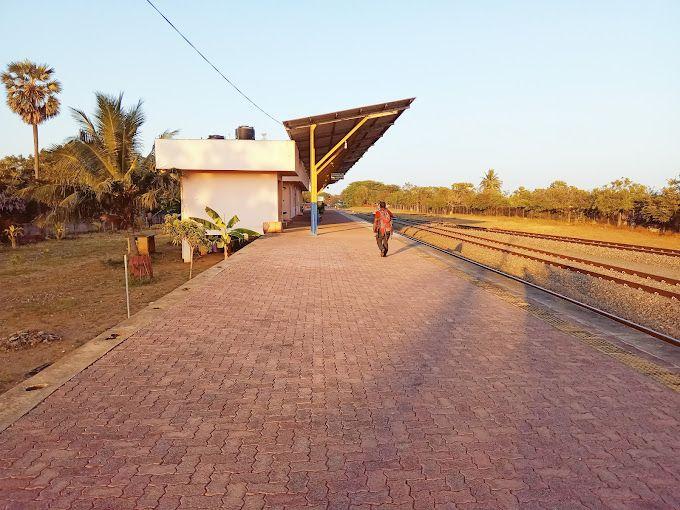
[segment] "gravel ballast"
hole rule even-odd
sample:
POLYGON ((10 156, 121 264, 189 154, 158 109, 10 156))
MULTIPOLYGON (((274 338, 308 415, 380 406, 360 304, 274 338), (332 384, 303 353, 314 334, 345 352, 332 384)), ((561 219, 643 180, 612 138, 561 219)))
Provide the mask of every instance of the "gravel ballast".
MULTIPOLYGON (((490 266, 603 310, 675 337, 680 337, 680 301, 632 288, 613 282, 509 254, 477 246, 467 242, 447 238, 408 227, 401 229, 404 233, 442 247, 452 249, 466 257, 490 266)), ((625 275, 630 280, 636 277, 625 275)), ((654 282, 658 287, 663 284, 654 282)))
MULTIPOLYGON (((560 257, 534 251, 530 248, 525 249, 518 247, 521 243, 514 243, 516 246, 509 246, 500 240, 488 238, 481 239, 477 238, 472 238, 469 244, 475 246, 473 241, 491 245, 497 248, 507 249, 530 256, 546 259, 591 271, 596 271, 617 278, 621 278, 639 284, 652 286, 664 290, 680 293, 680 286, 674 284, 647 278, 639 275, 622 272, 616 270, 578 261, 571 260, 560 257)), ((650 273, 675 279, 680 279, 680 273, 664 268, 644 266, 640 264, 620 261, 612 261, 601 258, 595 261, 650 273)), ((435 227, 427 227, 444 234, 458 236, 463 241, 470 238, 465 233, 434 226, 435 227)), ((569 253, 566 248, 562 246, 561 254, 576 255, 569 253)), ((586 260, 587 257, 580 256, 586 260)))
MULTIPOLYGON (((472 235, 490 240, 515 244, 565 254, 572 256, 606 262, 615 265, 636 268, 652 273, 658 272, 680 279, 680 257, 652 254, 635 251, 615 249, 562 241, 547 240, 514 235, 463 229, 455 229, 455 233, 472 235)), ((446 229, 453 228, 447 225, 446 229)))

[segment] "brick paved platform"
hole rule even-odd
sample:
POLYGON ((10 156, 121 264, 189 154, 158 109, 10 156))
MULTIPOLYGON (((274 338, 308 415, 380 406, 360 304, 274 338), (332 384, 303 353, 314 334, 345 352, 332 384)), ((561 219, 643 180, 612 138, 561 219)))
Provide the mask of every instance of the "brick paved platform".
POLYGON ((209 283, 187 292, 185 303, 160 312, 161 316, 62 387, 0 435, 0 507, 5 508, 414 508, 680 508, 680 398, 679 394, 433 263, 421 250, 394 240, 389 258, 381 259, 369 231, 360 223, 346 222, 336 213, 328 212, 316 240, 303 229, 262 239, 235 255, 209 283))

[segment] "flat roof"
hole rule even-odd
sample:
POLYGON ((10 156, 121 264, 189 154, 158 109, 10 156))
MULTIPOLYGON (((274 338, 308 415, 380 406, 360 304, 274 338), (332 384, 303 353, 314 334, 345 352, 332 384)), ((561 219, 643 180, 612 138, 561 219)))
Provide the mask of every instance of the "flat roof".
POLYGON ((155 149, 156 169, 176 169, 184 171, 228 171, 251 172, 275 172, 282 175, 295 176, 308 188, 309 176, 297 154, 296 142, 289 140, 244 140, 222 139, 155 139, 155 149))
POLYGON ((297 144, 300 158, 306 169, 310 170, 310 139, 309 128, 313 123, 317 125, 315 132, 315 148, 317 161, 321 160, 326 154, 366 116, 372 114, 392 112, 383 116, 369 119, 351 136, 347 143, 347 147, 322 171, 318 178, 319 189, 338 180, 331 179, 331 174, 345 174, 363 155, 389 128, 404 111, 409 108, 415 97, 398 100, 285 121, 283 123, 291 140, 297 144))

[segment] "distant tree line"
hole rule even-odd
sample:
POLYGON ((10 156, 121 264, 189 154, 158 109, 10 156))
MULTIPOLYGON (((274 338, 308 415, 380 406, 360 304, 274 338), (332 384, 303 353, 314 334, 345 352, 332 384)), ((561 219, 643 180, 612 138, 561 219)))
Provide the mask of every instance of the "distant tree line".
POLYGON ((350 207, 372 205, 383 199, 393 208, 419 213, 442 214, 481 214, 561 219, 567 222, 588 220, 622 225, 651 227, 663 230, 680 230, 680 176, 669 180, 661 190, 654 190, 625 178, 619 179, 592 190, 582 190, 563 181, 555 181, 546 188, 528 189, 522 186, 510 194, 502 192, 502 183, 496 171, 491 169, 483 177, 478 186, 468 182, 455 183, 448 187, 417 186, 409 183, 402 186, 386 184, 375 181, 360 181, 349 184, 338 197, 333 198, 350 207))

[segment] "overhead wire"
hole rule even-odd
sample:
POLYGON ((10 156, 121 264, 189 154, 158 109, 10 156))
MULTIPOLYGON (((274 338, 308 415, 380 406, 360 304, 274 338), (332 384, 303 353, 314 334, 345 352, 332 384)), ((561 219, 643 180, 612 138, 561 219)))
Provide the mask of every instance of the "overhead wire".
POLYGON ((272 120, 282 125, 281 121, 274 117, 261 107, 235 84, 202 53, 158 8, 151 0, 145 0, 184 40, 193 50, 221 76, 226 82, 244 98, 256 108, 272 120))

